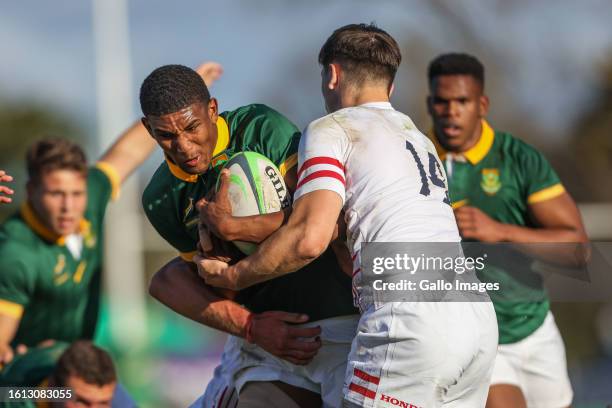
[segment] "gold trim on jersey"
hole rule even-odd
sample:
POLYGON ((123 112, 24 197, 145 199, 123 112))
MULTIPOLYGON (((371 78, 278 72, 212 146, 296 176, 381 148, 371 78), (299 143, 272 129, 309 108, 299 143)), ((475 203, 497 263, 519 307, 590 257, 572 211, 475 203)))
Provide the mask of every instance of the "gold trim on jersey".
POLYGON ((558 183, 554 185, 543 189, 529 195, 527 199, 528 204, 532 204, 548 200, 559 196, 565 192, 565 189, 561 183, 558 183))
POLYGON ((87 263, 85 261, 81 261, 77 267, 77 268, 73 276, 73 281, 76 283, 80 283, 83 277, 86 267, 87 263))
POLYGON ((230 138, 228 125, 224 118, 218 115, 218 119, 216 123, 217 127, 217 140, 215 148, 213 151, 212 157, 216 156, 223 152, 228 147, 230 138))
POLYGON ((111 164, 103 161, 98 161, 95 166, 97 168, 105 174, 109 180, 111 184, 111 197, 113 201, 117 200, 119 198, 120 194, 121 180, 118 172, 115 167, 111 164))
POLYGON ((456 209, 460 208, 468 204, 468 199, 464 199, 452 203, 451 206, 453 210, 456 209))
MULTIPOLYGON (((29 227, 37 234, 46 240, 57 245, 65 246, 65 237, 57 234, 43 224, 43 222, 38 218, 30 204, 27 201, 22 203, 21 208, 21 216, 29 227)), ((79 233, 85 237, 89 237, 91 233, 91 223, 85 219, 81 219, 79 223, 79 233)))
POLYGON ((282 176, 284 177, 288 171, 292 168, 297 165, 298 161, 298 158, 297 153, 295 153, 286 158, 286 160, 279 166, 279 170, 282 176))
POLYGON ((22 305, 12 302, 6 300, 0 299, 0 314, 4 314, 14 318, 19 319, 23 316, 24 308, 22 305))
MULTIPOLYGON (((494 141, 494 131, 490 126, 487 121, 483 119, 481 122, 482 129, 480 138, 474 146, 466 151, 461 153, 457 153, 454 155, 459 155, 464 157, 473 165, 477 164, 489 153, 494 141)), ((441 145, 435 136, 434 132, 432 129, 429 133, 430 138, 434 144, 441 161, 446 158, 447 152, 441 145)))
MULTIPOLYGON (((229 131, 227 123, 223 117, 219 116, 216 123, 217 129, 217 140, 212 156, 211 163, 215 157, 223 152, 229 146, 229 131)), ((194 174, 190 174, 181 169, 179 166, 174 163, 166 156, 165 160, 171 173, 177 178, 183 181, 191 183, 197 183, 198 175, 194 174)))
POLYGON ((193 262, 193 258, 197 253, 197 251, 193 251, 191 252, 179 252, 179 256, 185 261, 189 262, 193 262))

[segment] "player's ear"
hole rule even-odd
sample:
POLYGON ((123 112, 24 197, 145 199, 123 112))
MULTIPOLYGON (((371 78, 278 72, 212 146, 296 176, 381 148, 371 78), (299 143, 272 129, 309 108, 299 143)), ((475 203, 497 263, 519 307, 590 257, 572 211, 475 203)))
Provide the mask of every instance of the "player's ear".
POLYGON ((431 116, 433 116, 433 99, 431 95, 428 95, 426 98, 426 103, 428 114, 431 116))
POLYGON ((482 94, 479 99, 480 109, 480 116, 484 118, 488 114, 489 106, 489 97, 484 94, 482 94))
POLYGON ((141 120, 142 125, 145 127, 151 137, 154 137, 152 129, 150 125, 150 123, 146 117, 142 117, 141 120))
POLYGON ((330 63, 326 71, 327 89, 333 90, 337 88, 339 83, 340 75, 340 67, 338 64, 330 63))
POLYGON ((216 123, 218 118, 218 103, 216 99, 217 98, 211 97, 208 102, 207 107, 207 112, 210 119, 213 123, 216 123))
POLYGON ((392 83, 390 84, 388 92, 389 98, 391 97, 395 89, 394 82, 390 82, 392 83))

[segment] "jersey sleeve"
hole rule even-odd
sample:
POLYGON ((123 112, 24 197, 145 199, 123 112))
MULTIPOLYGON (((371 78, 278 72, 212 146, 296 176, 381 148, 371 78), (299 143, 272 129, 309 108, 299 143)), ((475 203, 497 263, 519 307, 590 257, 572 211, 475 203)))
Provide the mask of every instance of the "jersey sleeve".
POLYGON ((93 213, 96 218, 101 220, 104 216, 108 204, 111 199, 117 199, 119 190, 118 175, 112 166, 103 162, 98 162, 95 167, 89 168, 87 185, 88 191, 88 212, 93 213))
POLYGON ((178 216, 178 211, 169 191, 172 190, 172 186, 168 186, 161 181, 155 174, 145 190, 142 197, 142 203, 145 214, 150 223, 162 238, 178 251, 183 259, 190 261, 197 248, 197 242, 192 239, 185 229, 185 227, 178 216))
POLYGON ((345 171, 345 163, 349 146, 348 139, 343 129, 335 121, 329 116, 309 124, 300 141, 298 159, 298 179, 297 188, 293 198, 295 203, 302 195, 318 190, 328 190, 336 192, 341 198, 344 205, 346 180, 345 171))
POLYGON ((27 251, 22 248, 18 248, 5 241, 0 244, 0 313, 8 315, 20 319, 25 308, 34 294, 35 284, 35 275, 31 265, 26 263, 35 261, 35 255, 30 253, 34 258, 29 257, 27 251))
POLYGON ((68 343, 60 341, 55 341, 51 346, 38 346, 30 348, 23 354, 16 354, 11 362, 6 365, 0 372, 0 386, 9 386, 34 387, 40 384, 53 372, 58 361, 64 351, 69 347, 68 343))
POLYGON ((548 200, 557 197, 565 192, 565 190, 557 174, 544 155, 529 145, 522 143, 522 147, 519 158, 525 185, 525 192, 528 204, 532 204, 548 200))

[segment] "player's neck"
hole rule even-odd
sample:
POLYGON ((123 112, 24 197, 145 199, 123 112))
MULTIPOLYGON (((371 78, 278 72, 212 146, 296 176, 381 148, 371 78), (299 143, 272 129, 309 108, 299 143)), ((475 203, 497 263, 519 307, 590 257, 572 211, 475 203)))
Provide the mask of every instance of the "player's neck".
POLYGON ((365 87, 361 88, 357 91, 352 91, 344 92, 341 96, 340 103, 342 108, 352 107, 362 105, 367 103, 382 102, 389 102, 389 94, 387 88, 377 87, 365 87))
POLYGON ((480 121, 479 121, 471 137, 458 149, 457 153, 463 153, 470 150, 471 149, 478 143, 481 137, 482 131, 482 125, 480 121))

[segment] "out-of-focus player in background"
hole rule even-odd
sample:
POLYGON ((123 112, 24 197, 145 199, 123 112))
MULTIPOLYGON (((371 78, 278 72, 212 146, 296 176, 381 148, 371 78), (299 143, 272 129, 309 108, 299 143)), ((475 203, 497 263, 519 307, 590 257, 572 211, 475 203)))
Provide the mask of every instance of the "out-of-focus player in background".
MULTIPOLYGON (((109 199, 118 197, 120 185, 154 150, 156 145, 143 125, 138 121, 125 131, 100 159, 94 167, 88 168, 84 152, 77 144, 63 139, 48 139, 37 142, 29 148, 26 159, 28 173, 27 197, 19 212, 5 221, 0 230, 0 364, 9 362, 13 355, 13 348, 18 345, 31 347, 47 340, 70 341, 93 338, 98 316, 103 239, 102 234, 104 213, 109 199)), ((220 66, 208 62, 198 68, 207 81, 214 81, 220 74, 220 66)), ((11 181, 4 173, 2 181, 11 181)))
MULTIPOLYGON (((64 401, 53 402, 52 406, 63 408, 94 407, 102 408, 106 407, 131 408, 135 406, 131 401, 123 399, 117 399, 115 391, 118 385, 118 381, 113 361, 108 353, 87 340, 78 340, 74 343, 56 342, 51 344, 34 347, 24 354, 17 355, 13 361, 0 372, 0 384, 5 385, 37 388, 46 392, 50 391, 49 387, 59 387, 64 388, 64 396, 70 394, 70 399, 61 397, 64 401)), ((24 401, 10 403, 10 407, 23 408, 30 408, 48 406, 43 402, 24 401)), ((55 389, 54 392, 59 396, 59 390, 55 389)))
POLYGON ((370 287, 364 283, 360 254, 363 242, 456 242, 460 240, 439 161, 433 144, 415 126, 409 117, 395 110, 389 101, 394 79, 401 57, 397 43, 388 33, 372 25, 354 24, 337 29, 327 40, 320 51, 322 90, 328 115, 311 123, 304 132, 299 149, 298 187, 295 196, 294 208, 286 224, 260 245, 255 253, 232 266, 217 260, 204 260, 199 263, 202 273, 211 284, 234 289, 240 288, 296 270, 319 256, 329 244, 340 212, 345 209, 349 250, 354 260, 353 279, 355 297, 362 314, 350 354, 344 385, 344 405, 351 406, 479 407, 485 403, 497 342, 497 330, 493 308, 485 294, 481 302, 392 302, 373 304, 370 287), (423 162, 432 164, 424 171, 433 172, 422 177, 423 162))
MULTIPOLYGON (((428 73, 430 94, 427 99, 428 110, 433 120, 433 131, 439 154, 445 165, 450 192, 460 233, 464 239, 491 242, 539 243, 586 242, 587 238, 578 210, 571 196, 566 192, 554 170, 540 152, 508 133, 493 129, 485 120, 490 102, 484 91, 484 67, 475 57, 464 54, 444 54, 430 62, 428 73)), ((487 404, 488 408, 517 407, 542 407, 559 408, 569 406, 572 400, 572 391, 567 372, 564 344, 549 308, 549 302, 541 286, 541 300, 532 302, 501 300, 496 293, 491 293, 497 315, 499 330, 499 345, 487 404)), ((501 276, 487 276, 485 280, 496 281, 501 276)))
MULTIPOLYGON (((15 192, 6 185, 0 184, 0 203, 8 203, 12 202, 12 198, 10 196, 15 192)), ((5 183, 13 181, 13 177, 8 174, 3 170, 0 170, 0 183, 5 183)))
POLYGON ((149 139, 144 128, 132 128, 119 138, 94 167, 88 168, 84 152, 77 144, 63 139, 44 139, 29 147, 26 160, 28 173, 27 197, 19 212, 5 221, 0 230, 0 361, 4 363, 10 361, 15 346, 21 344, 30 347, 49 339, 71 342, 78 339, 93 337, 98 313, 102 256, 102 233, 104 213, 109 199, 118 195, 120 185, 135 168, 142 163, 154 149, 154 144, 149 139))
MULTIPOLYGON (((240 407, 284 407, 337 406, 340 402, 346 360, 357 321, 356 311, 351 305, 350 279, 342 271, 331 249, 308 268, 286 279, 275 280, 236 294, 235 299, 228 299, 205 284, 192 261, 200 244, 198 222, 202 219, 206 229, 225 241, 260 242, 276 230, 286 219, 288 211, 248 217, 232 217, 231 208, 221 202, 227 196, 216 195, 214 199, 202 200, 213 192, 223 164, 236 152, 253 151, 262 154, 276 164, 284 178, 289 192, 295 191, 297 176, 297 154, 300 132, 292 123, 279 113, 264 105, 252 104, 219 114, 217 100, 210 95, 206 85, 194 71, 184 66, 170 65, 156 69, 143 82, 140 95, 144 123, 165 154, 165 159, 152 178, 143 195, 143 206, 148 219, 163 238, 180 252, 180 256, 168 263, 152 279, 150 291, 153 296, 176 312, 203 324, 230 334, 219 366, 204 395, 193 406, 233 407, 239 394, 240 407), (308 322, 308 327, 295 325, 308 322)), ((228 180, 222 176, 222 185, 228 180)))

